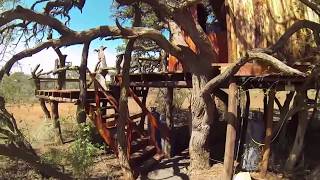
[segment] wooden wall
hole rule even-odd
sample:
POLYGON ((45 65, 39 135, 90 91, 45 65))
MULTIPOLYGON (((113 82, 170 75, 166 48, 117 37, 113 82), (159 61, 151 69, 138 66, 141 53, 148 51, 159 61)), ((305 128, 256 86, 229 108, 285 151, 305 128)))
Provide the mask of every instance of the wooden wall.
MULTIPOLYGON (((246 52, 244 51, 254 48, 264 48, 276 42, 280 36, 284 33, 286 29, 292 25, 295 21, 305 19, 318 22, 319 20, 318 16, 298 0, 225 0, 228 1, 229 6, 227 10, 227 17, 228 39, 228 62, 234 62, 246 52)), ((308 41, 312 40, 312 36, 308 30, 303 30, 293 36, 288 43, 284 52, 288 60, 291 61, 303 55, 306 43, 308 41)))

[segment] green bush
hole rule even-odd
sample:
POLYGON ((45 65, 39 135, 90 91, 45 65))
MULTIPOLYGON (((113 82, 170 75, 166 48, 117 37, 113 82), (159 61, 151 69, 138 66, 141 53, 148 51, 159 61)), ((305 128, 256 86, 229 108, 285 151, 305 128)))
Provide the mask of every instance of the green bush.
POLYGON ((34 83, 32 79, 30 79, 30 76, 25 74, 21 72, 18 72, 14 73, 9 76, 4 76, 4 77, 0 84, 0 95, 4 97, 6 101, 6 102, 13 103, 17 103, 34 101, 36 100, 34 94, 35 87, 34 83))
POLYGON ((67 160, 70 164, 71 165, 74 172, 75 176, 79 177, 87 177, 89 174, 89 172, 94 164, 95 155, 96 155, 99 149, 93 144, 91 142, 91 138, 92 126, 88 125, 79 125, 79 128, 77 133, 77 137, 75 141, 70 147, 68 152, 67 155, 67 160))
POLYGON ((45 162, 49 164, 56 165, 62 165, 65 157, 64 156, 63 152, 61 150, 53 148, 50 148, 50 150, 46 152, 42 155, 41 154, 41 159, 45 162))

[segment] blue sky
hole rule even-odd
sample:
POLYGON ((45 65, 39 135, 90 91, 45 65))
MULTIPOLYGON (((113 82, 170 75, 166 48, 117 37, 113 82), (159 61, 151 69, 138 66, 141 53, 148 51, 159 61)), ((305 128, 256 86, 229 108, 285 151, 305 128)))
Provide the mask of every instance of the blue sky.
MULTIPOLYGON (((77 31, 86 30, 102 25, 115 26, 115 20, 112 16, 115 10, 111 8, 113 0, 87 0, 84 8, 82 12, 75 8, 71 10, 71 19, 69 27, 72 29, 77 31)), ((45 71, 49 71, 53 69, 53 63, 57 56, 54 51, 50 48, 42 51, 36 54, 31 57, 26 58, 20 61, 18 66, 14 66, 13 71, 22 71, 26 73, 30 74, 32 68, 33 68, 39 63, 44 70, 45 71)), ((94 51, 94 49, 98 48, 102 45, 108 47, 105 51, 108 66, 114 66, 115 63, 116 53, 117 55, 116 48, 124 41, 120 40, 115 40, 109 41, 97 39, 91 42, 88 60, 88 66, 91 70, 94 67, 98 60, 97 55, 94 51)), ((72 62, 73 65, 79 65, 81 58, 82 45, 76 45, 69 47, 65 48, 61 48, 62 52, 67 55, 67 61, 72 62)), ((31 6, 35 0, 22 0, 23 6, 27 7, 31 7, 31 6)), ((23 51, 25 47, 22 45, 16 49, 16 52, 23 51)), ((35 9, 38 11, 42 11, 43 7, 39 6, 35 9)))
MULTIPOLYGON (((115 26, 115 21, 112 15, 114 13, 114 9, 111 8, 113 1, 114 0, 87 0, 82 12, 82 13, 77 9, 75 8, 71 10, 71 18, 70 25, 69 27, 74 30, 80 31, 83 30, 87 30, 98 26, 105 25, 115 26)), ((92 48, 97 48, 102 45, 107 46, 110 53, 116 53, 116 47, 122 43, 122 40, 107 41, 103 40, 96 40, 91 43, 92 48)), ((36 0, 24 0, 24 6, 30 7, 34 2, 36 0)), ((37 9, 37 10, 41 11, 42 7, 39 5, 37 9)))

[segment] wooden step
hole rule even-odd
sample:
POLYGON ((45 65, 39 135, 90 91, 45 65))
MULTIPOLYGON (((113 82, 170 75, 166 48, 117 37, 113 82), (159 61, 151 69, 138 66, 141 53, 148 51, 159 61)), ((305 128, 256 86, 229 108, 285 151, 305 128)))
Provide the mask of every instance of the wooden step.
POLYGON ((156 148, 152 145, 148 145, 150 146, 146 146, 144 149, 140 149, 139 151, 132 153, 130 157, 130 161, 129 162, 131 167, 136 167, 140 166, 143 162, 150 158, 154 155, 156 154, 156 148))
POLYGON ((118 113, 114 113, 116 114, 103 115, 102 118, 104 119, 108 119, 118 117, 118 113))
POLYGON ((115 109, 115 107, 113 106, 107 106, 99 108, 102 110, 109 109, 115 109))
POLYGON ((133 141, 131 143, 131 153, 133 153, 145 148, 149 143, 150 138, 148 137, 140 137, 142 138, 133 139, 133 141))

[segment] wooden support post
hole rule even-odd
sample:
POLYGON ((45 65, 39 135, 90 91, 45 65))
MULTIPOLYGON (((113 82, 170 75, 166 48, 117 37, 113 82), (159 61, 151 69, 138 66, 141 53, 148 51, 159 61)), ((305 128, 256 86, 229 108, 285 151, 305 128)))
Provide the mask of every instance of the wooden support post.
POLYGON ((234 153, 236 137, 236 129, 237 109, 237 96, 238 90, 237 86, 235 82, 231 81, 229 85, 229 92, 228 107, 228 111, 226 115, 226 118, 228 123, 227 127, 226 142, 225 147, 224 162, 223 179, 226 180, 231 180, 233 175, 234 161, 234 153))
MULTIPOLYGON (((103 116, 107 116, 107 108, 101 110, 101 115, 103 116)), ((102 107, 107 107, 108 103, 107 101, 102 101, 102 107)), ((102 122, 105 123, 106 123, 106 119, 102 119, 102 122)))
MULTIPOLYGON (((309 121, 310 123, 310 118, 308 118, 308 110, 305 108, 302 109, 302 110, 298 112, 298 125, 296 133, 295 140, 293 146, 291 150, 288 158, 285 165, 285 170, 290 173, 292 170, 293 172, 295 165, 296 167, 297 162, 301 155, 301 154, 303 151, 304 140, 306 131, 308 127, 309 121)), ((297 93, 297 96, 299 96, 301 102, 306 102, 307 95, 307 91, 297 92, 297 93)))
POLYGON ((60 144, 64 142, 63 141, 61 130, 59 119, 59 113, 58 106, 58 102, 54 101, 52 101, 51 104, 51 118, 53 122, 54 139, 54 141, 56 144, 60 144))
MULTIPOLYGON (((167 88, 166 101, 166 124, 169 128, 169 129, 172 133, 173 125, 173 118, 172 114, 173 106, 173 93, 174 89, 172 87, 168 87, 170 88, 167 88)), ((171 137, 170 140, 164 140, 164 153, 167 155, 165 156, 171 157, 171 153, 172 147, 171 145, 172 139, 171 137)))
POLYGON ((87 62, 90 44, 90 42, 85 42, 83 48, 81 61, 79 69, 79 85, 80 91, 79 98, 80 102, 77 106, 77 111, 76 118, 78 123, 85 123, 86 121, 86 116, 85 107, 87 103, 87 85, 86 78, 87 62))
MULTIPOLYGON (((145 107, 146 106, 146 102, 149 89, 149 87, 146 87, 146 88, 142 90, 142 95, 143 95, 142 99, 142 103, 145 107)), ((146 116, 146 113, 142 111, 143 112, 143 116, 142 114, 141 119, 139 125, 140 130, 143 131, 144 129, 145 120, 146 116)))
POLYGON ((273 116, 274 104, 275 94, 275 90, 273 89, 271 89, 268 94, 268 103, 265 111, 264 112, 266 113, 264 117, 266 118, 266 131, 263 151, 263 155, 261 163, 260 174, 261 178, 265 178, 267 171, 270 153, 270 147, 272 136, 272 130, 273 116))

